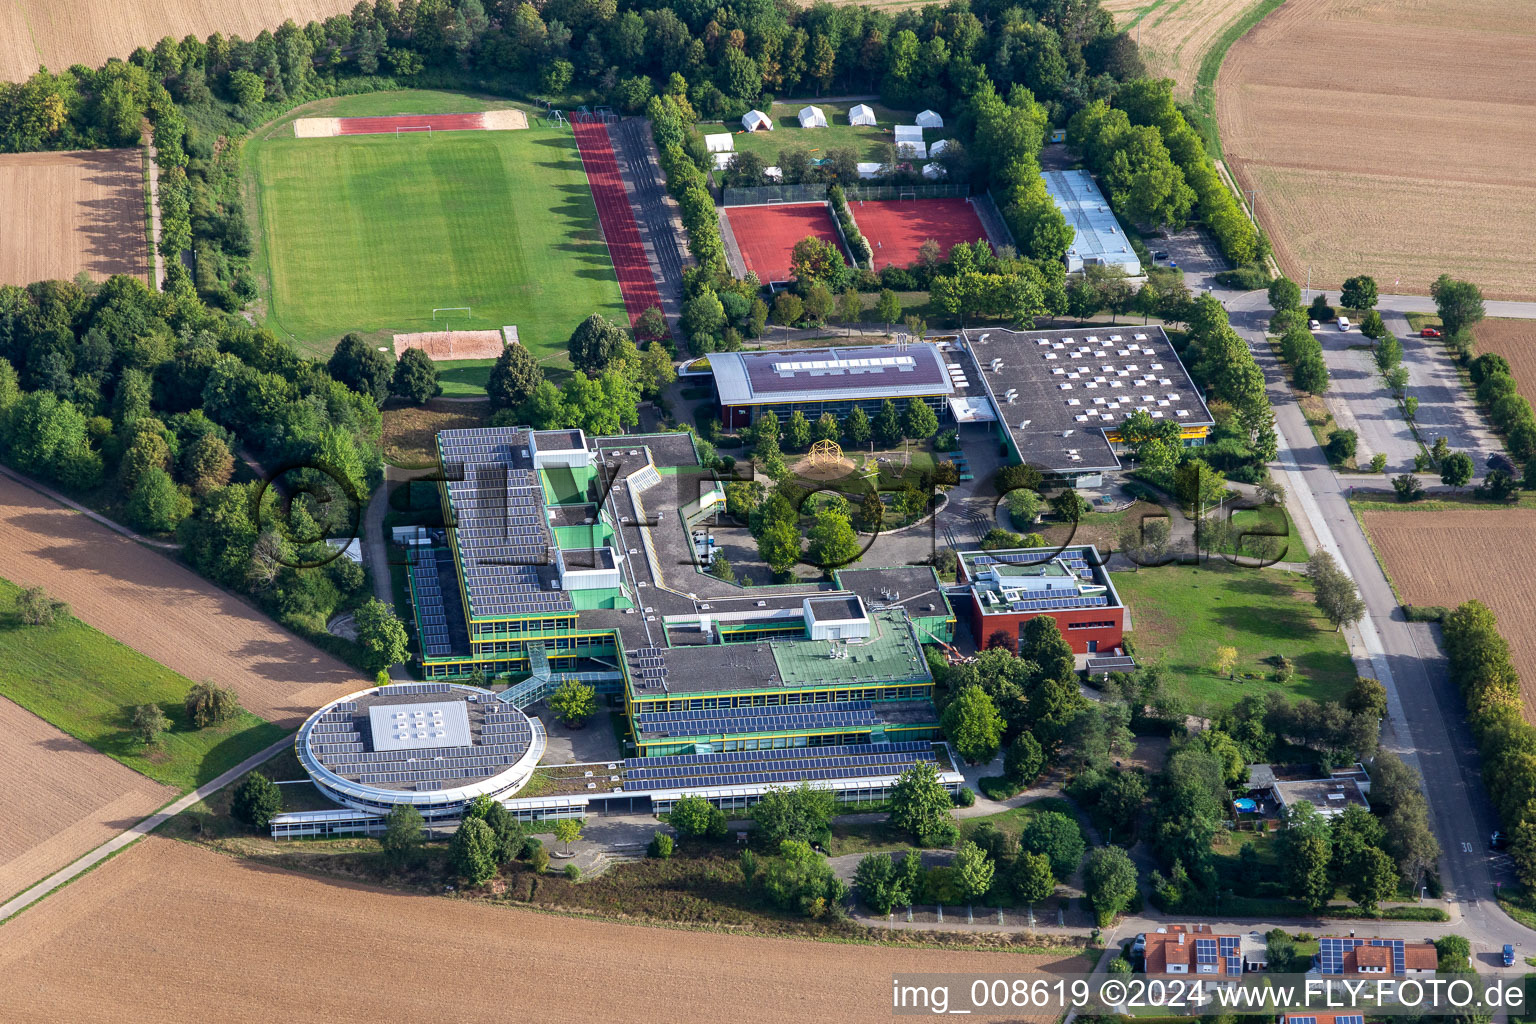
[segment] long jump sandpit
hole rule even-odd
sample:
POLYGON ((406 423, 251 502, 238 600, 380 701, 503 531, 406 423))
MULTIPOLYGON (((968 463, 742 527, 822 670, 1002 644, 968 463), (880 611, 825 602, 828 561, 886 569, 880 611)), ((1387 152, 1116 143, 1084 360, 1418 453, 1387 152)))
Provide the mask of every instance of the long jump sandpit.
POLYGON ((312 138, 367 134, 398 134, 409 132, 479 130, 517 130, 529 128, 526 114, 516 108, 475 113, 338 118, 332 117, 301 118, 294 121, 294 135, 299 138, 312 138))

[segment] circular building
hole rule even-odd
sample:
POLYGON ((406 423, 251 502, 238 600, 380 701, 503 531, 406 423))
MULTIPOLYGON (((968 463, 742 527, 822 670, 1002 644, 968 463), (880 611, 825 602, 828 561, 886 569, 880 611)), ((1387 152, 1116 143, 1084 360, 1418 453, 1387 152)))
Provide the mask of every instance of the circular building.
POLYGON ((440 683, 412 683, 373 688, 343 697, 317 710, 302 726, 295 741, 298 758, 322 794, 358 811, 385 814, 397 805, 412 804, 428 820, 457 817, 466 804, 482 794, 499 799, 516 792, 528 781, 547 744, 541 723, 478 687, 440 683))

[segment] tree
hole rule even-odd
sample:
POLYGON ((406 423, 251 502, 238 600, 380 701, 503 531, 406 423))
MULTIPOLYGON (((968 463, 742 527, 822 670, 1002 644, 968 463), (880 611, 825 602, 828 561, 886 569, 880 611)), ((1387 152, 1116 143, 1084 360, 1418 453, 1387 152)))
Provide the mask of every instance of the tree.
POLYGON ((369 672, 377 673, 406 661, 409 656, 408 638, 404 625, 389 607, 376 597, 371 598, 356 610, 354 618, 358 644, 363 648, 365 666, 369 672))
POLYGON ((491 828, 483 819, 476 817, 465 817, 450 840, 449 849, 449 864, 455 875, 472 887, 483 885, 496 875, 495 841, 491 828))
POLYGON ((818 512, 808 533, 807 561, 828 571, 842 567, 858 560, 862 554, 862 547, 847 515, 830 509, 818 512))
POLYGON ((1011 879, 1016 897, 1021 901, 1032 906, 1037 903, 1048 898, 1054 893, 1057 883, 1049 856, 1027 851, 1021 851, 1014 863, 1011 879))
POLYGON ((995 874, 995 865, 986 852, 971 840, 962 843, 953 861, 960 889, 968 904, 983 896, 991 889, 995 874))
POLYGON ((1312 351, 1303 356, 1293 367, 1293 383, 1300 390, 1316 395, 1321 395, 1329 389, 1330 383, 1329 372, 1321 355, 1312 351))
POLYGON ((1307 573, 1314 586, 1314 602, 1318 608, 1335 626, 1336 630, 1359 621, 1364 615, 1365 607, 1352 580, 1339 567, 1331 555, 1326 551, 1320 549, 1309 558, 1307 573))
POLYGON ((914 440, 926 440, 936 433, 939 425, 936 415, 928 404, 920 399, 914 398, 909 401, 906 411, 902 429, 905 436, 914 440))
POLYGON ((895 905, 911 903, 912 894, 905 888, 903 875, 899 872, 889 853, 882 852, 865 855, 856 867, 853 880, 854 889, 868 906, 878 914, 889 914, 895 905))
POLYGON ((163 469, 151 468, 141 474, 129 497, 126 510, 129 520, 137 527, 148 532, 159 533, 171 531, 193 511, 191 501, 177 489, 169 474, 163 469))
POLYGON ((1358 439, 1355 431, 1347 429, 1336 429, 1330 432, 1325 450, 1326 455, 1330 461, 1336 464, 1341 464, 1355 457, 1358 447, 1358 439))
POLYGON ((803 412, 798 409, 794 409, 785 425, 783 440, 784 444, 790 449, 795 450, 808 448, 811 441, 811 427, 803 412))
POLYGON ((581 839, 583 822, 578 818, 562 818, 555 821, 553 827, 555 838, 563 844, 566 853, 569 853, 570 844, 581 839))
POLYGON ((1001 742, 1004 723, 992 698, 978 686, 972 685, 961 690, 945 708, 941 720, 946 734, 957 752, 971 764, 988 762, 993 758, 1001 742))
POLYGON ((676 801, 667 819, 680 836, 697 837, 717 840, 725 837, 727 833, 727 821, 724 811, 700 796, 686 796, 676 801))
POLYGON ((845 265, 842 257, 836 245, 812 235, 802 239, 792 247, 790 266, 793 277, 802 284, 808 287, 816 283, 831 284, 841 276, 845 265))
POLYGON ((42 587, 33 587, 25 590, 16 598, 17 613, 23 623, 34 626, 51 626, 61 617, 67 616, 70 612, 67 603, 55 600, 48 596, 42 587))
POLYGON ((1402 474, 1393 478, 1392 483, 1398 501, 1404 503, 1410 503, 1421 499, 1425 493, 1419 478, 1412 474, 1402 474))
POLYGON ((757 538, 758 556, 776 574, 782 575, 791 571, 799 561, 801 553, 800 536, 793 522, 775 521, 766 524, 757 538))
MULTIPOLYGON (((543 371, 530 350, 519 344, 505 347, 493 366, 488 377, 486 389, 492 410, 515 409, 527 402, 545 380, 543 371)), ((551 384, 551 390, 558 392, 551 384)))
POLYGON ((1349 694, 1345 697, 1344 705, 1351 713, 1368 715, 1374 718, 1385 718, 1388 712, 1387 694, 1384 685, 1374 678, 1359 677, 1355 682, 1349 694))
POLYGON ((594 688, 573 679, 567 679, 545 700, 549 710, 559 718, 567 727, 581 727, 596 713, 597 707, 594 688))
POLYGON ((882 402, 881 408, 874 421, 873 428, 876 439, 883 445, 888 447, 896 445, 901 441, 903 436, 901 419, 893 401, 887 399, 882 402))
POLYGON ((844 420, 843 427, 844 433, 850 442, 858 446, 870 440, 872 427, 869 418, 861 406, 855 406, 844 420))
POLYGON ((1038 740, 1029 732, 1021 732, 1009 746, 1005 755, 1004 766, 1004 776, 1016 785, 1025 786, 1033 782, 1044 768, 1045 756, 1038 740))
POLYGON ((1325 906, 1332 895, 1334 886, 1329 873, 1331 850, 1327 834, 1327 822, 1308 803, 1299 803, 1288 813, 1288 826, 1279 839, 1281 872, 1288 891, 1313 913, 1325 906))
POLYGON ((1268 297, 1271 307, 1277 312, 1299 308, 1301 295, 1299 286, 1295 282, 1283 276, 1273 279, 1268 288, 1268 297))
POLYGON ((146 746, 156 743, 161 734, 170 729, 170 721, 157 704, 146 704, 134 707, 131 718, 131 731, 133 736, 146 746))
POLYGON ((413 860, 423 841, 424 821, 419 811, 414 805, 403 804, 394 806, 385 818, 385 831, 378 842, 388 858, 397 868, 406 866, 413 860))
POLYGON ((798 295, 786 290, 779 293, 774 300, 773 309, 773 319, 776 323, 788 327, 800 322, 805 317, 805 309, 803 301, 798 295))
POLYGON ((196 727, 203 728, 229 719, 238 714, 240 707, 237 695, 233 690, 220 687, 209 680, 192 685, 185 698, 185 709, 188 717, 196 727))
POLYGON ((1443 484, 1452 487, 1464 487, 1471 479, 1475 470, 1475 466, 1470 456, 1463 452, 1452 452, 1441 462, 1441 479, 1443 484))
POLYGON ((1134 865, 1123 849, 1117 846, 1096 847, 1090 854, 1084 871, 1084 892, 1093 905, 1098 925, 1102 928, 1129 906, 1137 891, 1137 873, 1134 865))
POLYGON ((1216 652, 1212 664, 1212 670, 1218 675, 1233 676, 1238 658, 1238 653, 1235 647, 1229 646, 1219 646, 1216 652))
POLYGON ((1323 323, 1331 321, 1335 314, 1334 308, 1328 303, 1326 293, 1320 291, 1308 308, 1308 314, 1310 319, 1323 323))
POLYGON ((813 324, 822 325, 829 319, 835 307, 835 300, 829 288, 818 280, 809 286, 803 299, 805 312, 813 324))
POLYGON ((1471 949, 1469 939, 1460 935, 1446 935, 1434 941, 1437 952, 1437 971, 1444 973, 1471 973, 1473 969, 1471 963, 1471 949))
POLYGON ((211 432, 198 437, 184 453, 183 462, 185 473, 193 494, 200 498, 206 498, 229 483, 234 470, 234 459, 225 441, 211 432))
POLYGON ((1026 825, 1020 836, 1021 850, 1046 856, 1050 861, 1052 870, 1058 879, 1066 881, 1077 868, 1086 847, 1081 831, 1076 821, 1061 812, 1048 811, 1039 814, 1026 825))
POLYGON ((797 911, 811 917, 823 917, 847 897, 847 886, 836 875, 828 861, 804 841, 785 840, 778 844, 779 855, 770 862, 763 878, 763 889, 772 901, 782 909, 797 911))
POLYGON ((894 826, 910 834, 920 843, 928 845, 947 840, 958 832, 950 812, 952 802, 947 791, 939 781, 936 769, 932 763, 924 762, 915 765, 901 774, 891 791, 890 804, 891 808, 890 819, 894 826))
POLYGON ((836 797, 831 791, 812 788, 805 782, 794 788, 780 787, 769 789, 749 812, 770 846, 788 840, 807 842, 824 840, 829 835, 828 824, 836 809, 836 797))
POLYGON ((861 502, 858 517, 861 529, 867 532, 874 533, 878 532, 884 524, 885 507, 878 490, 872 489, 867 491, 861 502))
POLYGON ((588 316, 573 332, 568 342, 568 348, 573 366, 591 376, 596 376, 609 366, 619 353, 626 339, 623 328, 600 314, 595 313, 588 316))
POLYGON ((443 392, 435 364, 423 349, 409 347, 402 353, 395 365, 390 387, 391 393, 420 406, 443 392))
POLYGON ((1348 309, 1361 310, 1371 310, 1378 302, 1378 289, 1374 278, 1364 275, 1359 275, 1346 280, 1343 285, 1340 297, 1340 305, 1348 309))
POLYGON ((1397 891, 1398 879, 1397 865, 1385 851, 1374 847, 1368 847, 1357 852, 1350 860, 1345 874, 1347 895, 1365 911, 1374 912, 1381 901, 1392 898, 1397 891))
POLYGON ((644 341, 663 341, 669 336, 669 330, 665 317, 659 307, 653 305, 646 308, 635 322, 633 330, 637 339, 644 341))
POLYGON ((326 366, 331 376, 359 394, 371 396, 380 406, 388 396, 394 369, 390 360, 356 333, 348 333, 338 343, 326 366))
POLYGON ((282 810, 282 798, 279 788, 270 778, 258 771, 249 774, 235 789, 231 797, 230 813, 233 818, 257 830, 267 829, 272 817, 282 810))
POLYGON ((1445 334, 1449 337, 1455 336, 1484 318, 1485 310, 1482 293, 1476 285, 1465 281, 1455 280, 1443 273, 1431 286, 1430 290, 1440 316, 1445 334))
POLYGON ((900 299, 896 292, 887 288, 880 291, 874 310, 877 319, 885 325, 885 331, 889 332, 891 324, 899 320, 902 310, 900 299))

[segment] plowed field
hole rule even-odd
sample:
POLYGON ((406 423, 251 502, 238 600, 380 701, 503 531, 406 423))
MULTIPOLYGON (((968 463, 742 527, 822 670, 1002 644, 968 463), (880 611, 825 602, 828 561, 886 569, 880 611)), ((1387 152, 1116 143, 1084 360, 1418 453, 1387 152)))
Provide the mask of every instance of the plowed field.
POLYGON ((1536 542, 1536 509, 1508 509, 1495 511, 1368 511, 1363 513, 1367 530, 1395 585, 1400 599, 1410 604, 1452 607, 1475 597, 1496 613, 1501 634, 1507 639, 1520 677, 1528 718, 1536 704, 1536 607, 1529 598, 1530 562, 1523 556, 1536 542))
POLYGON ((1175 84, 1175 96, 1181 99, 1190 99, 1202 60, 1227 28, 1259 4, 1262 0, 1105 0, 1099 5, 1112 14, 1117 25, 1139 41, 1143 58, 1153 76, 1173 78, 1175 84))
POLYGON ((375 1024, 381 1021, 441 1020, 464 1024, 535 1019, 548 1022, 676 1021, 705 1006, 710 1019, 737 1023, 797 1021, 889 1022, 892 972, 1022 972, 1060 964, 1081 971, 1084 960, 801 942, 627 926, 341 884, 263 867, 153 836, 5 925, 0 951, 0 1019, 52 1022, 131 1019, 140 1024, 204 1020, 215 1006, 220 1024, 275 1021, 375 1024))
POLYGON ((1507 319, 1488 319, 1477 324, 1473 329, 1476 353, 1492 352, 1503 356, 1509 363, 1521 394, 1527 396, 1536 395, 1536 321, 1507 319))
POLYGON ((1330 289, 1357 272, 1374 275, 1385 292, 1424 294, 1441 271, 1478 282, 1490 299, 1536 297, 1536 261, 1531 261, 1529 239, 1536 234, 1536 76, 1530 75, 1530 55, 1536 48, 1536 24, 1526 0, 1290 0, 1248 32, 1226 55, 1217 84, 1217 112, 1225 156, 1243 189, 1257 189, 1257 210, 1288 276, 1330 289))
POLYGON ((6 699, 0 701, 0 792, 3 796, 6 824, 0 831, 0 901, 103 843, 175 797, 175 790, 154 782, 67 735, 6 699))
POLYGON ((145 204, 140 150, 117 150, 6 154, 0 160, 0 284, 26 285, 39 280, 72 279, 82 271, 97 281, 115 274, 146 275, 145 204))
POLYGON ((104 4, 90 4, 75 0, 13 0, 0 6, 0 79, 23 80, 43 65, 56 72, 78 62, 95 68, 111 57, 127 58, 137 45, 151 47, 166 35, 179 39, 190 33, 202 39, 215 32, 251 39, 264 29, 275 29, 290 18, 299 24, 351 11, 354 4, 345 0, 118 0, 104 4))
POLYGON ((193 681, 209 679, 236 690, 244 708, 262 717, 296 727, 318 704, 369 685, 352 668, 282 629, 250 605, 217 588, 178 563, 114 533, 7 478, 0 478, 0 576, 23 586, 44 585, 53 597, 69 602, 74 616, 193 681))

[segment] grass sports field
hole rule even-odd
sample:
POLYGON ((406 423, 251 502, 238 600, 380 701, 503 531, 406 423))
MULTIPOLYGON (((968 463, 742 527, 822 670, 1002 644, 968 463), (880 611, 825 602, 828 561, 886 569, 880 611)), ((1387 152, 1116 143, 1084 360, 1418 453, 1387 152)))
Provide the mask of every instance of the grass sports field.
MULTIPOLYGON (((269 316, 275 327, 312 351, 325 352, 347 331, 375 333, 383 344, 388 334, 431 329, 433 307, 472 306, 474 319, 454 318, 451 328, 518 326, 522 341, 540 356, 563 347, 573 327, 592 311, 622 318, 623 306, 581 163, 571 136, 536 127, 528 131, 419 133, 313 139, 270 137, 252 147, 251 160, 259 186, 261 232, 270 286, 269 316)), ((358 116, 364 112, 342 108, 334 116, 358 116)))

